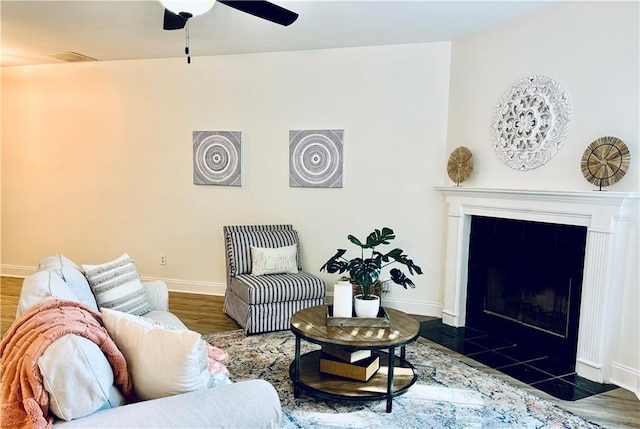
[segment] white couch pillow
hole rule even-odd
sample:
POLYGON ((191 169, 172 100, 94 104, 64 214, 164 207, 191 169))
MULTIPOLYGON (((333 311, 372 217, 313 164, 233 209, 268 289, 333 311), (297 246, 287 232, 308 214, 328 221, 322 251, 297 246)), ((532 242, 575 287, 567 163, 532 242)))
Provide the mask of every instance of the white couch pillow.
POLYGON ((107 308, 132 314, 139 315, 145 314, 152 309, 132 259, 126 253, 112 261, 97 265, 82 265, 83 270, 98 304, 99 308, 107 308))
POLYGON ((114 380, 113 371, 106 357, 97 344, 83 337, 74 334, 70 334, 62 337, 54 342, 47 348, 37 362, 43 378, 44 389, 49 393, 49 402, 50 411, 61 419, 68 421, 91 414, 100 409, 121 405, 124 401, 121 394, 118 400, 117 392, 112 392, 114 380))
POLYGON ((110 386, 109 393, 109 398, 97 411, 105 410, 110 408, 114 408, 128 404, 117 385, 113 384, 115 385, 110 386))
POLYGON ((293 245, 275 248, 266 248, 250 246, 251 257, 252 261, 252 266, 251 275, 275 274, 288 273, 298 273, 297 254, 297 245, 293 245))
POLYGON ((213 376, 208 369, 209 362, 206 344, 198 333, 188 330, 180 330, 168 329, 139 317, 103 308, 102 312, 104 325, 127 361, 133 384, 137 397, 142 400, 146 400, 169 396, 187 392, 205 389, 216 385, 229 383, 228 377, 221 379, 219 374, 213 376))
POLYGON ((19 302, 16 313, 16 318, 20 317, 28 310, 35 305, 42 302, 53 299, 57 299, 80 302, 78 297, 69 287, 60 276, 53 271, 39 271, 24 279, 22 286, 19 302))
POLYGON ((81 267, 68 258, 61 254, 57 254, 42 259, 38 266, 38 271, 53 271, 57 273, 75 293, 81 302, 94 309, 98 310, 97 304, 88 282, 83 273, 81 267))
POLYGON ((83 271, 81 267, 73 261, 62 254, 57 254, 55 255, 46 257, 42 259, 39 263, 38 267, 38 271, 47 271, 58 270, 63 267, 74 268, 79 271, 83 271))

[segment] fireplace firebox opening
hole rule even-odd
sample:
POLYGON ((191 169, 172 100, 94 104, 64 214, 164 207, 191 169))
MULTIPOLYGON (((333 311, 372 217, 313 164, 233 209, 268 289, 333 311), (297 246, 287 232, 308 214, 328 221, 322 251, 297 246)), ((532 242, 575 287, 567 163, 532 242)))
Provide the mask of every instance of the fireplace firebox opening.
POLYGON ((579 315, 587 231, 587 227, 480 216, 472 216, 469 249, 466 317, 466 326, 477 329, 513 342, 522 347, 541 352, 571 366, 575 366, 576 359, 579 315))

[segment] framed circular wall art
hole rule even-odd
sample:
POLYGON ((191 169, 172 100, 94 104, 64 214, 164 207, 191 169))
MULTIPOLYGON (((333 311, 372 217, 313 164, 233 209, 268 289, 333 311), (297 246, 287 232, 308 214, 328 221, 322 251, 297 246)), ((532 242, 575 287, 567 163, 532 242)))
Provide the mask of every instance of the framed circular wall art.
POLYGON ((630 164, 630 153, 628 147, 620 139, 610 136, 606 136, 596 140, 589 145, 584 152, 581 161, 581 170, 586 180, 595 185, 601 190, 603 186, 609 186, 619 181, 626 173, 630 164))
POLYGON ((494 148, 500 160, 508 166, 517 170, 528 170, 537 168, 551 159, 563 145, 569 130, 571 119, 571 108, 567 94, 557 82, 548 77, 534 75, 521 80, 504 93, 493 114, 491 128, 491 135, 494 148))
POLYGON ((193 131, 193 184, 201 185, 241 186, 242 182, 242 148, 241 132, 237 131, 193 131))

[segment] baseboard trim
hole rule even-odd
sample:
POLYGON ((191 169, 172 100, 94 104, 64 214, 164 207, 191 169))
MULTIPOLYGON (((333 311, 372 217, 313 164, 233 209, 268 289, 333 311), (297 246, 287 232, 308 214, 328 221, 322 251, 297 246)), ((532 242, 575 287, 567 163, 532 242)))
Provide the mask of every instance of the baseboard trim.
POLYGON ((434 317, 440 318, 443 310, 443 305, 439 303, 429 302, 420 302, 388 299, 382 298, 382 304, 383 306, 399 310, 409 314, 434 317))
POLYGON ((636 369, 614 362, 611 367, 611 371, 610 382, 619 386, 632 392, 640 399, 640 371, 636 369))
POLYGON ((224 296, 226 289, 226 283, 198 281, 184 280, 153 277, 141 276, 141 281, 161 281, 166 283, 168 290, 172 292, 176 292, 196 294, 218 296, 224 296))
POLYGON ((461 327, 458 324, 459 319, 456 314, 449 312, 448 311, 443 309, 442 312, 442 322, 447 325, 455 327, 461 327))
MULTIPOLYGON (((226 285, 225 283, 198 281, 141 276, 141 281, 162 281, 166 283, 169 291, 197 294, 219 296, 224 296, 226 285)), ((25 278, 33 274, 37 271, 37 267, 25 266, 6 264, 0 264, 0 275, 7 277, 25 278)))
POLYGON ((606 383, 605 372, 603 366, 582 358, 578 357, 576 361, 576 365, 575 369, 577 374, 592 381, 600 383, 606 383))
POLYGON ((31 275, 37 271, 37 267, 25 266, 6 264, 0 264, 0 275, 7 277, 25 278, 31 275))
MULTIPOLYGON (((409 314, 424 316, 428 316, 440 318, 442 313, 443 308, 442 304, 429 302, 419 302, 384 298, 384 294, 381 303, 382 306, 399 310, 409 314)), ((333 293, 329 292, 326 296, 330 298, 329 302, 333 302, 333 293)))

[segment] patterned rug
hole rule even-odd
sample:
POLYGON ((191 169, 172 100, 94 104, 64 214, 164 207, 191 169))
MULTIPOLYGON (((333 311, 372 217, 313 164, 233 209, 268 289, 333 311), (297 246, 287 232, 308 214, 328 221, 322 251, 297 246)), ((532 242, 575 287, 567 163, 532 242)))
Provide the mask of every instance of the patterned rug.
MULTIPOLYGON (((294 357, 295 340, 293 334, 287 331, 263 334, 246 337, 241 330, 222 333, 203 335, 204 340, 229 352, 230 359, 227 365, 234 381, 255 378, 262 378, 270 382, 279 393, 283 410, 282 428, 339 428, 343 429, 370 428, 594 428, 600 427, 502 380, 492 375, 484 373, 444 354, 419 340, 405 347, 407 358, 414 366, 418 374, 418 381, 403 395, 394 398, 392 413, 386 413, 386 401, 357 402, 331 401, 310 397, 303 393, 295 400, 288 369, 294 357)), ((302 341, 302 353, 317 350, 318 346, 302 341)))

